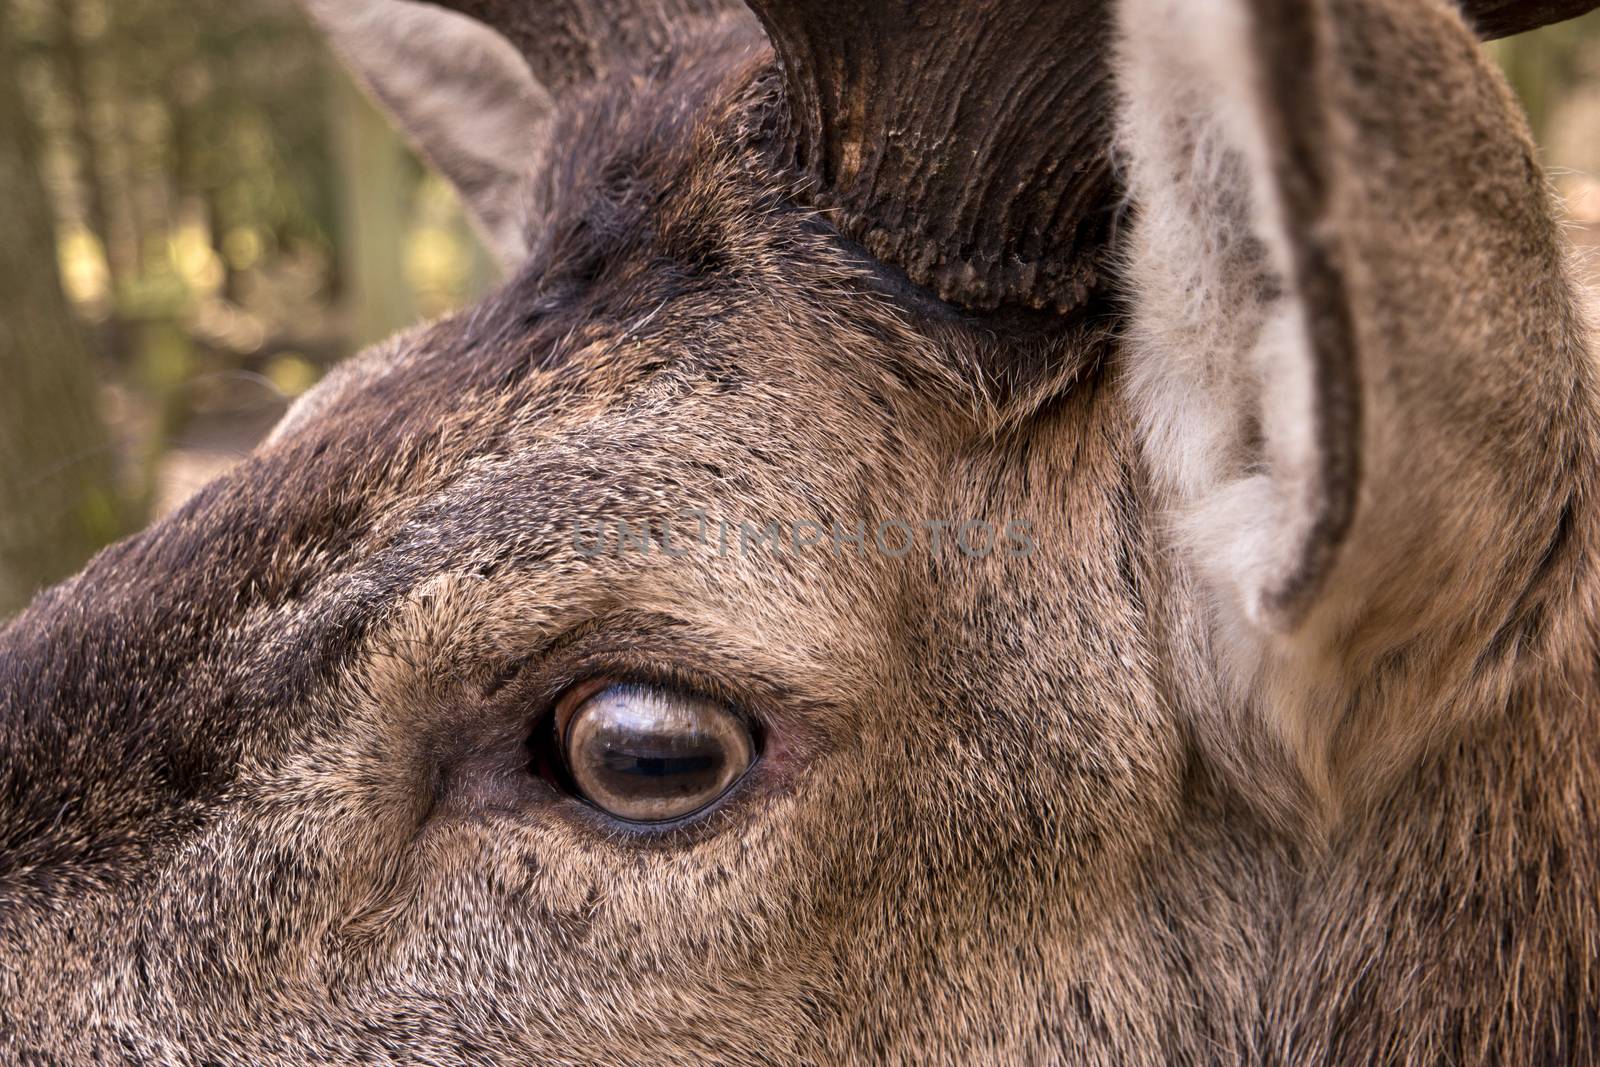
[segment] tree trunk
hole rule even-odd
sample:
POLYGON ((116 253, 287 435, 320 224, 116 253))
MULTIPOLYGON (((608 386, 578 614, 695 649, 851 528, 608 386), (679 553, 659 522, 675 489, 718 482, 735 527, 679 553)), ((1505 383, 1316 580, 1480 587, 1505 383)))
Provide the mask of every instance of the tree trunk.
POLYGON ((71 113, 70 132, 84 198, 85 224, 100 244, 107 272, 109 309, 103 332, 105 349, 114 360, 123 361, 129 356, 127 328, 123 321, 120 303, 124 296, 126 280, 138 273, 137 236, 125 227, 117 228, 107 199, 105 164, 93 116, 93 94, 90 90, 90 57, 76 30, 80 0, 62 0, 56 12, 56 29, 62 84, 71 113))
POLYGON ((95 365, 60 285, 51 209, 38 171, 36 144, 17 79, 14 42, 0 8, 0 188, 6 192, 0 201, 0 290, 0 619, 20 608, 39 588, 78 569, 92 552, 120 531, 120 511, 106 429, 96 409, 95 365))
POLYGON ((365 96, 341 74, 336 74, 334 144, 340 184, 340 238, 339 242, 341 294, 350 313, 350 337, 353 349, 367 346, 414 322, 415 312, 405 271, 405 234, 409 178, 406 151, 390 125, 365 96))

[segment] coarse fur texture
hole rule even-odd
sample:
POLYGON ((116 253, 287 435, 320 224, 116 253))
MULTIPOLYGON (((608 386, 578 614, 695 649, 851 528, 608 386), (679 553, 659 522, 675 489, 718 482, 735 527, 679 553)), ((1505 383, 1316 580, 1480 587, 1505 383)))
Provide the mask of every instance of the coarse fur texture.
MULTIPOLYGON (((754 19, 734 11, 649 33, 659 49, 553 94, 465 92, 490 131, 528 115, 531 149, 491 152, 494 230, 528 252, 483 303, 379 345, 331 374, 254 454, 159 525, 106 551, 0 632, 0 1053, 4 1063, 787 1064, 1579 1064, 1600 1062, 1596 425, 1592 335, 1522 118, 1458 12, 1442 0, 1119 0, 1115 158, 1126 185, 1117 306, 1049 323, 975 315, 942 303, 841 235, 774 148, 784 84, 754 19), (530 771, 530 732, 572 684, 615 674, 685 686, 737 705, 762 724, 765 752, 748 778, 703 815, 654 831, 614 821, 530 771), (732 523, 1026 522, 1037 551, 973 556, 925 541, 904 555, 859 545, 584 553, 573 533, 617 520, 679 534, 689 510, 732 523)), ((399 48, 352 15, 341 50, 437 161, 463 143, 424 80, 379 70, 399 48)))

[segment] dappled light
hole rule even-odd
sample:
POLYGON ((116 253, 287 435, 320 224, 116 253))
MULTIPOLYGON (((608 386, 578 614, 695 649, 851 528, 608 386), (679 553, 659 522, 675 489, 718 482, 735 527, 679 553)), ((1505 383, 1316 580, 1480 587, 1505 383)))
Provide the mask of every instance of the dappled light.
MULTIPOLYGON (((28 163, 48 199, 61 289, 91 359, 82 366, 92 383, 94 417, 102 422, 112 504, 98 508, 97 533, 72 554, 32 565, 19 555, 5 565, 38 570, 17 580, 29 590, 67 573, 96 542, 131 531, 168 510, 250 448, 291 402, 345 355, 415 320, 448 312, 487 287, 494 272, 447 184, 427 173, 286 0, 4 0, 6 72, 33 133, 28 163)), ((0 463, 27 462, 40 478, 71 457, 2 457, 0 463)), ((17 292, 0 292, 0 317, 8 314, 17 292)), ((0 616, 20 606, 15 597, 0 604, 0 616)))

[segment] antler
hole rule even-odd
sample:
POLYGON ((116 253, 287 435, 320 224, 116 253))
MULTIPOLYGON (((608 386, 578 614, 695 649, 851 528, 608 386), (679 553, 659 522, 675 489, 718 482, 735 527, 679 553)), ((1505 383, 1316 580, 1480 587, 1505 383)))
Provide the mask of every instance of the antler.
POLYGON ((784 73, 794 163, 816 183, 818 197, 871 252, 949 300, 977 309, 1013 304, 1067 311, 1081 305, 1096 282, 1096 264, 1080 250, 1104 245, 1114 188, 1108 156, 1109 70, 1105 54, 1110 34, 1108 4, 1100 0, 749 0, 774 44, 784 73))
POLYGON ((1520 33, 1579 16, 1600 7, 1598 0, 1462 0, 1461 5, 1465 16, 1485 40, 1492 40, 1520 33))
POLYGON ((572 84, 589 80, 636 57, 653 55, 666 48, 673 26, 689 17, 711 15, 727 9, 733 0, 505 0, 438 0, 441 5, 472 17, 498 30, 523 53, 537 80, 552 93, 572 84))

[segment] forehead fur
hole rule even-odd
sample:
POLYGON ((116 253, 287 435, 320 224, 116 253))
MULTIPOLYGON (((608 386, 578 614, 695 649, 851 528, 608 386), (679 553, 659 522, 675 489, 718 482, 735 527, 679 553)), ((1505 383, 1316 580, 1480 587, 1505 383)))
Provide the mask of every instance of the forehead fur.
POLYGON ((263 448, 160 525, 103 553, 81 576, 45 595, 5 633, 0 805, 9 828, 0 892, 15 900, 64 877, 91 883, 131 873, 164 838, 144 831, 166 820, 175 836, 225 790, 241 751, 289 734, 304 698, 360 645, 370 620, 432 575, 450 568, 490 571, 530 551, 530 515, 550 530, 593 513, 609 488, 656 494, 686 482, 685 455, 729 478, 829 436, 855 442, 833 459, 845 470, 909 465, 894 418, 992 424, 994 384, 972 370, 1000 340, 946 310, 928 318, 923 298, 869 263, 791 195, 793 189, 765 152, 775 80, 770 57, 749 29, 733 22, 646 73, 594 85, 567 102, 551 121, 546 159, 528 187, 534 255, 512 279, 478 306, 390 341, 340 369, 294 410, 263 448), (891 417, 867 423, 855 417, 864 405, 891 417))
MULTIPOLYGON (((941 951, 973 968, 1004 944, 1039 945, 1028 966, 1039 978, 1100 957, 1066 935, 1075 910, 1104 897, 1170 810, 1182 764, 1153 682, 1141 607, 1148 560, 1127 430, 1106 381, 1087 372, 1101 350, 1089 328, 1030 334, 1027 324, 967 320, 872 263, 808 208, 765 147, 775 77, 769 57, 737 32, 688 50, 655 72, 586 89, 552 118, 547 158, 528 183, 532 259, 478 306, 395 338, 331 374, 254 454, 158 526, 109 550, 0 633, 0 938, 21 957, 63 958, 14 998, 36 1012, 16 1025, 133 1055, 168 1032, 212 1033, 224 1062, 264 1062, 274 1040, 342 1062, 371 1062, 373 1040, 440 1050, 481 1037, 448 992, 469 982, 529 991, 498 1007, 537 1063, 578 1042, 599 1062, 639 1062, 666 1041, 691 1063, 718 1051, 750 1063, 781 1046, 802 1062, 831 1062, 846 1030, 815 1023, 870 1001, 884 949, 936 931, 941 951), (574 816, 515 819, 531 716, 557 685, 622 663, 762 706, 791 774, 704 823, 741 818, 739 833, 701 833, 697 848, 628 849, 574 816), (1039 532, 1036 556, 975 563, 956 552, 755 554, 577 553, 574 532, 618 520, 687 538, 689 508, 728 523, 1024 520, 1039 532), (945 929, 931 901, 980 897, 979 922, 945 929), (713 965, 687 1014, 671 979, 713 965), (921 906, 864 915, 871 901, 931 894, 921 906), (413 1017, 399 1029, 370 1029, 403 1001, 413 1017), (883 768, 927 791, 883 791, 883 768), (803 1026, 794 1011, 802 985, 818 1000, 803 1026), (372 1000, 347 1012, 330 1004, 349 989, 372 1000), (1038 655, 1069 632, 1077 653, 1038 655), (93 930, 97 953, 63 951, 93 930), (261 1028, 262 995, 284 1025, 261 1028)), ((1017 1033, 1043 1033, 1044 1004, 1018 1007, 1017 1033)))

